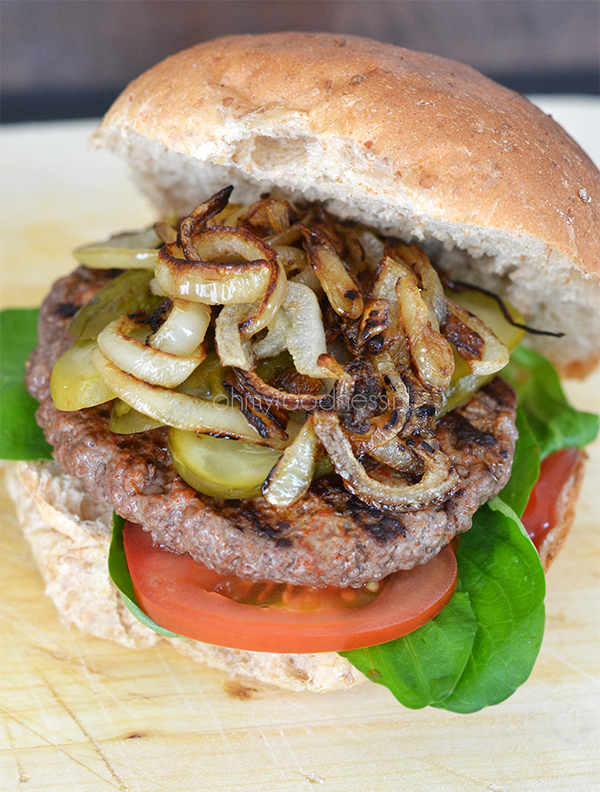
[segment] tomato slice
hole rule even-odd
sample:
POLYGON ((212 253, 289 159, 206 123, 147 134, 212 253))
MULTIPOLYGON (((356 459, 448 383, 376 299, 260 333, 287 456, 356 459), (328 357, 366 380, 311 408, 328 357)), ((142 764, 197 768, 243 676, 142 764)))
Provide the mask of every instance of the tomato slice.
POLYGON ((153 545, 151 536, 138 525, 127 522, 123 534, 126 557, 138 604, 157 624, 178 634, 207 643, 233 648, 266 652, 295 653, 339 651, 367 647, 393 640, 414 630, 434 617, 450 601, 456 585, 457 565, 454 552, 449 545, 427 564, 395 573, 382 581, 378 592, 373 585, 355 594, 353 589, 310 589, 288 586, 276 587, 272 584, 252 584, 231 576, 223 576, 195 561, 187 554, 178 555, 153 545))
POLYGON ((557 511, 558 505, 557 501, 561 494, 564 486, 575 470, 580 460, 580 450, 576 448, 566 448, 551 454, 543 460, 539 477, 531 492, 530 497, 522 517, 522 522, 535 546, 539 550, 546 536, 555 525, 558 517, 557 511))

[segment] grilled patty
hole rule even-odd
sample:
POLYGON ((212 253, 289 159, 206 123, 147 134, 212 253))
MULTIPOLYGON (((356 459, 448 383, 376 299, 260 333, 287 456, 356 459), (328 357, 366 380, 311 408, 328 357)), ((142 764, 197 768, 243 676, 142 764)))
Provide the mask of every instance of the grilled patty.
MULTIPOLYGON (((82 479, 90 495, 110 504, 117 513, 151 531, 155 542, 174 552, 186 552, 221 573, 233 573, 250 580, 270 580, 308 586, 357 586, 429 560, 454 536, 469 529, 474 511, 501 490, 509 478, 517 433, 515 428, 516 398, 510 386, 497 377, 462 408, 447 415, 439 422, 435 443, 447 454, 460 477, 459 486, 447 500, 420 510, 397 512, 367 505, 347 491, 335 473, 316 480, 303 500, 287 508, 274 508, 262 498, 235 501, 211 498, 197 493, 177 475, 170 460, 165 428, 134 435, 115 435, 108 430, 111 404, 73 412, 59 412, 49 396, 49 375, 56 359, 74 340, 66 330, 73 312, 105 284, 113 274, 81 268, 56 283, 40 311, 39 345, 29 360, 26 383, 31 394, 41 402, 37 417, 63 471, 82 479)), ((381 468, 370 472, 380 478, 399 478, 399 473, 381 468)))

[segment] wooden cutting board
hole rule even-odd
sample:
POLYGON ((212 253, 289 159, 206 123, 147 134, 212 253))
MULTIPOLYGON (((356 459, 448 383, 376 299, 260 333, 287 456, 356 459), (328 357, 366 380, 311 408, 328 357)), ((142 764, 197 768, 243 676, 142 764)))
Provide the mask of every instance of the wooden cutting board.
MULTIPOLYGON (((2 671, 0 790, 159 792, 307 790, 322 789, 331 792, 476 792, 585 792, 598 789, 598 754, 600 727, 600 640, 599 521, 600 447, 590 449, 588 473, 572 537, 548 575, 548 627, 539 659, 529 682, 504 704, 466 717, 432 709, 413 711, 403 709, 386 689, 368 683, 346 692, 325 695, 285 692, 260 684, 233 679, 181 657, 169 646, 136 652, 60 626, 6 496, 2 500, 0 624, 2 671)), ((39 304, 51 281, 74 267, 68 252, 79 243, 102 238, 116 230, 144 225, 152 215, 124 177, 122 166, 107 154, 87 151, 90 123, 55 123, 1 129, 2 166, 2 305, 39 304)), ((600 139, 590 135, 590 128, 598 130, 599 105, 577 101, 553 103, 552 114, 571 123, 574 135, 588 136, 588 147, 600 160, 600 139)), ((586 383, 567 387, 574 403, 583 409, 598 410, 599 374, 586 383)))

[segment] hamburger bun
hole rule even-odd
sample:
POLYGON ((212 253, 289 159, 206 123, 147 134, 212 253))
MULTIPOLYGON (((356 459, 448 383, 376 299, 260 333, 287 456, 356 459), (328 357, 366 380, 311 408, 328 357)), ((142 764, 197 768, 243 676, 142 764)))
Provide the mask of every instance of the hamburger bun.
POLYGON ((235 201, 248 202, 274 187, 283 195, 323 202, 338 216, 359 220, 392 235, 419 242, 449 275, 490 289, 512 303, 533 327, 567 334, 559 339, 529 337, 527 342, 551 360, 564 376, 586 376, 600 360, 600 253, 600 174, 588 157, 557 123, 521 96, 489 80, 470 67, 434 56, 354 37, 312 33, 281 33, 228 37, 197 45, 159 63, 128 86, 107 114, 93 140, 125 157, 137 184, 161 213, 188 211, 225 184, 235 184, 235 201))
MULTIPOLYGON (((110 578, 106 564, 112 535, 112 509, 88 495, 79 480, 63 472, 55 461, 7 464, 7 486, 17 508, 17 514, 44 580, 46 593, 56 607, 63 623, 100 638, 111 640, 132 648, 148 647, 165 640, 194 660, 237 676, 248 677, 286 689, 325 692, 348 688, 365 681, 365 677, 347 660, 336 653, 302 654, 279 654, 223 648, 183 638, 169 638, 161 636, 135 619, 123 602, 118 590, 110 578)), ((546 572, 558 553, 573 523, 577 498, 583 477, 584 452, 580 452, 579 462, 565 483, 557 500, 557 522, 540 547, 540 555, 546 572)))
MULTIPOLYGON (((384 233, 421 244, 450 277, 482 286, 514 304, 531 326, 566 334, 562 337, 528 336, 526 342, 550 358, 563 375, 585 376, 600 360, 598 313, 599 303, 600 176, 591 161, 557 124, 526 100, 461 64, 354 37, 303 33, 269 35, 229 37, 198 45, 162 62, 132 83, 116 101, 93 138, 95 144, 115 151, 126 159, 136 182, 160 213, 189 213, 198 202, 227 184, 235 185, 235 200, 249 203, 267 191, 297 200, 321 201, 338 217, 364 223, 384 233)), ((138 647, 168 640, 187 654, 209 665, 288 688, 321 691, 350 687, 365 678, 338 654, 281 655, 224 649, 182 639, 163 639, 134 620, 122 602, 105 569, 112 525, 110 508, 89 496, 79 481, 62 472, 56 463, 36 462, 14 465, 9 486, 50 595, 65 621, 95 635, 138 647)), ((583 454, 560 496, 558 522, 540 549, 546 570, 570 529, 582 474, 583 454)))
POLYGON ((325 692, 352 687, 366 678, 338 653, 300 654, 278 654, 223 648, 183 638, 167 638, 161 636, 135 619, 125 605, 108 572, 107 562, 112 532, 112 508, 88 495, 79 480, 63 472, 55 461, 6 463, 6 481, 9 492, 16 505, 18 517, 45 583, 45 591, 56 607, 63 623, 100 638, 111 640, 132 648, 148 647, 165 640, 194 660, 235 675, 248 677, 286 689, 325 692))

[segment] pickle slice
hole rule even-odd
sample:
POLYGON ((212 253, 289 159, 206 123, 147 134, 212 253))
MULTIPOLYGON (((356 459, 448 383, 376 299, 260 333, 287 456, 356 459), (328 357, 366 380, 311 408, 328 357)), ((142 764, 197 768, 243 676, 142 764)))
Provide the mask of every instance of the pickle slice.
POLYGON ((110 401, 115 398, 115 394, 106 385, 98 373, 91 360, 91 351, 97 347, 96 341, 90 339, 83 341, 77 341, 58 359, 52 371, 50 383, 50 390, 52 399, 57 409, 64 411, 71 411, 90 407, 110 401))
POLYGON ((148 286, 154 275, 150 270, 129 270, 120 274, 99 292, 84 306, 77 313, 67 329, 81 340, 95 339, 104 327, 112 321, 126 314, 130 314, 142 309, 151 316, 164 299, 151 293, 148 286))
POLYGON ((275 357, 265 358, 261 359, 257 364, 256 373, 264 382, 269 383, 278 375, 287 369, 294 365, 292 357, 289 352, 286 350, 275 357))
POLYGON ((225 406, 229 403, 229 397, 222 383, 231 372, 231 368, 223 367, 216 352, 209 352, 207 356, 188 378, 175 389, 180 392, 206 399, 210 399, 225 406))
POLYGON ((157 258, 157 249, 164 244, 153 228, 138 232, 130 232, 117 235, 104 242, 89 244, 76 249, 73 254, 78 262, 92 268, 111 269, 146 268, 153 271, 157 258))
POLYGON ((197 434, 170 427, 168 439, 169 448, 175 469, 186 482, 199 492, 214 497, 228 499, 252 498, 261 495, 261 486, 280 456, 282 452, 243 441, 197 434))
POLYGON ((116 434, 134 434, 146 431, 162 426, 161 423, 139 412, 118 398, 113 407, 109 423, 109 429, 116 434))
MULTIPOLYGON (((450 298, 477 316, 487 325, 506 346, 510 352, 519 344, 525 334, 524 330, 511 324, 504 316, 496 300, 492 297, 476 290, 469 290, 457 292, 449 292, 450 298)), ((496 375, 480 376, 472 374, 467 363, 454 349, 455 367, 451 382, 444 395, 444 404, 438 415, 443 415, 468 401, 478 390, 496 375)), ((522 324, 523 319, 519 312, 512 306, 504 302, 513 320, 522 324)))

